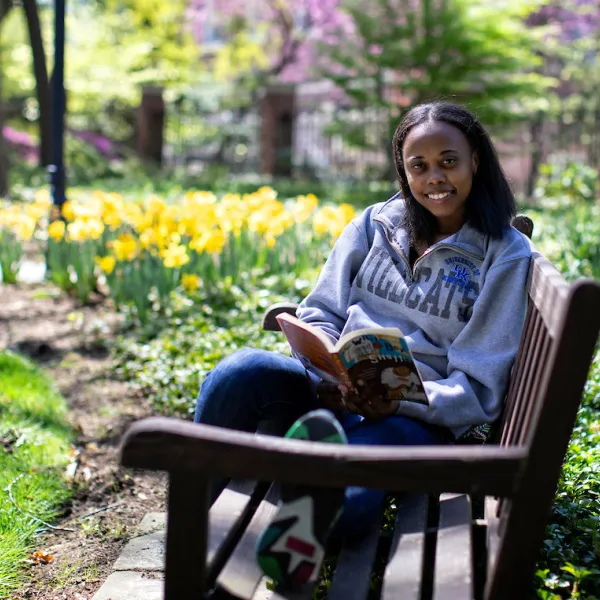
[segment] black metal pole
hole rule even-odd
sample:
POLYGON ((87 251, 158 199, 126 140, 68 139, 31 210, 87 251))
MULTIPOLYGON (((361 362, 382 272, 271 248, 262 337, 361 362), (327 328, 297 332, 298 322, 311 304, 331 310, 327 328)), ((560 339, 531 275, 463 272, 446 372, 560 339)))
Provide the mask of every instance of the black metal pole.
POLYGON ((54 57, 54 65, 52 79, 52 161, 48 169, 50 174, 50 191, 53 202, 60 216, 62 207, 66 200, 65 189, 66 182, 64 160, 64 131, 65 109, 64 66, 65 38, 65 6, 66 0, 55 0, 54 57))

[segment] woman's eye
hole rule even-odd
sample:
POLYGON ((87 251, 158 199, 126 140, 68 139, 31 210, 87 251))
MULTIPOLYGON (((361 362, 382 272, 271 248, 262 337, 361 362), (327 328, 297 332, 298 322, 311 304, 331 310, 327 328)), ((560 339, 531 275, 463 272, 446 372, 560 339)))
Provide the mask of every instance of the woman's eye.
POLYGON ((419 170, 423 168, 423 163, 416 163, 412 165, 413 170, 414 169, 418 169, 419 170))
POLYGON ((448 158, 444 160, 444 164, 453 164, 457 162, 458 161, 454 158, 448 158))

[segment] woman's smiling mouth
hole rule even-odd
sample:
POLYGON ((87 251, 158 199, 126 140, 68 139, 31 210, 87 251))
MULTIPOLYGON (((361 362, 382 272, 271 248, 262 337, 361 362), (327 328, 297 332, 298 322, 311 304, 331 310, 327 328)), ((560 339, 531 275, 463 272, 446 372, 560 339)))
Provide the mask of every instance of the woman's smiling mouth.
POLYGON ((448 199, 448 198, 454 194, 454 191, 448 191, 444 192, 434 193, 424 195, 430 200, 435 203, 441 203, 448 199))

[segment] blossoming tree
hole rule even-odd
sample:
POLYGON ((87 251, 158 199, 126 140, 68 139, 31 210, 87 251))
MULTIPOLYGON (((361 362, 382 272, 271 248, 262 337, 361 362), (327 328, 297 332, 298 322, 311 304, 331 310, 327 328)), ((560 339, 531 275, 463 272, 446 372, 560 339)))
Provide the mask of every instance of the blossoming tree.
POLYGON ((194 33, 199 43, 204 44, 217 40, 225 42, 217 51, 216 67, 220 76, 233 78, 242 77, 252 70, 254 81, 261 83, 270 78, 277 78, 282 81, 293 82, 303 81, 315 75, 315 68, 319 63, 319 45, 337 40, 339 35, 352 30, 352 20, 341 8, 342 0, 190 0, 189 12, 194 33))

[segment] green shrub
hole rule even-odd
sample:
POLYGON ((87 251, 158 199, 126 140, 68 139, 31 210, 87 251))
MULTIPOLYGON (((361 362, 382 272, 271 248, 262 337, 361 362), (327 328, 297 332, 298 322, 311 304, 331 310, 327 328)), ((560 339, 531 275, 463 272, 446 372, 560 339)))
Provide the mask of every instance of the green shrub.
POLYGON ((565 199, 572 203, 581 202, 592 202, 596 196, 596 183, 598 176, 597 170, 581 162, 567 161, 566 164, 557 163, 541 165, 540 170, 540 176, 533 196, 539 200, 551 198, 560 200, 565 199))
POLYGON ((208 289, 199 289, 195 298, 177 297, 169 315, 161 319, 154 319, 133 337, 123 338, 117 348, 121 364, 120 373, 124 378, 134 381, 146 391, 160 413, 188 417, 192 414, 200 385, 207 373, 223 358, 236 350, 249 346, 289 353, 287 342, 277 333, 262 331, 261 321, 264 311, 270 304, 280 301, 300 301, 314 283, 316 272, 306 272, 307 278, 301 278, 294 274, 273 276, 262 278, 246 273, 235 283, 228 277, 208 289))

